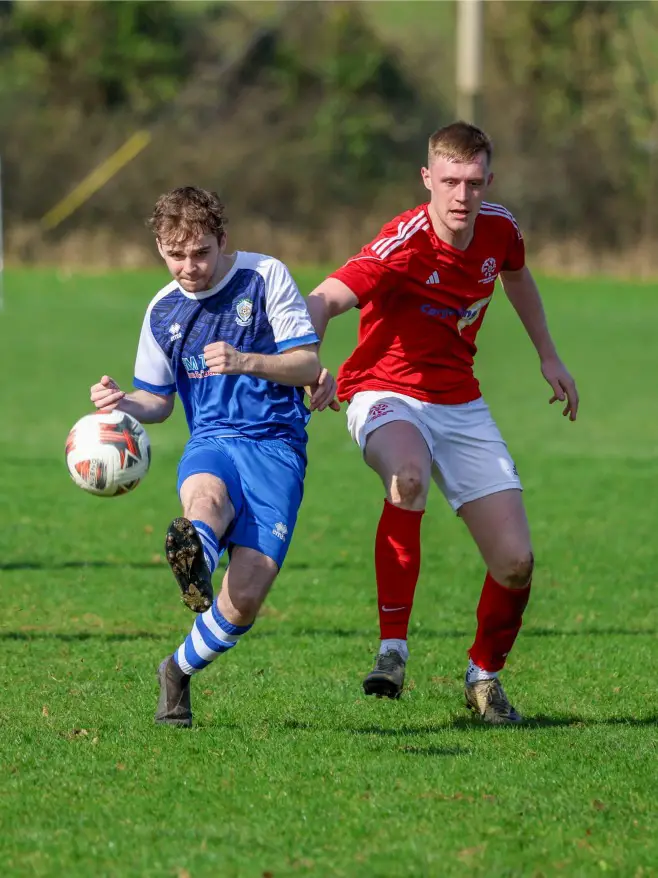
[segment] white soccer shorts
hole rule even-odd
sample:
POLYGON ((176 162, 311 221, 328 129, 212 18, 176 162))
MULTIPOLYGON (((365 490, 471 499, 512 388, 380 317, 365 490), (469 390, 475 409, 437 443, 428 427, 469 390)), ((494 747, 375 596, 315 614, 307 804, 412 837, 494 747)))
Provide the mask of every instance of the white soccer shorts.
POLYGON ((516 467, 488 407, 482 398, 464 404, 444 405, 424 402, 403 394, 386 391, 366 391, 355 394, 347 408, 347 425, 351 436, 364 453, 368 436, 375 430, 387 423, 401 420, 410 422, 419 430, 426 442, 432 456, 432 477, 455 512, 465 503, 508 489, 522 489, 516 467))

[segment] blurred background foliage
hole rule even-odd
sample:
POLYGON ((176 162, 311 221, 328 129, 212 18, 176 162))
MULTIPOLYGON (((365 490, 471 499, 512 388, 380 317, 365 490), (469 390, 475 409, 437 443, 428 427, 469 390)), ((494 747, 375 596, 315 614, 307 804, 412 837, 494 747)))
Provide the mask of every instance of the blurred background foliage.
MULTIPOLYGON (((455 2, 161 2, 157 0, 80 0, 76 2, 0 1, 0 133, 8 259, 126 266, 148 263, 156 258, 142 222, 161 190, 192 183, 217 189, 227 202, 234 245, 267 251, 293 262, 340 262, 393 215, 425 199, 419 176, 429 132, 455 119, 455 2), (151 144, 54 231, 44 231, 39 222, 46 212, 138 129, 152 132, 151 144)), ((655 2, 493 0, 485 4, 484 108, 481 123, 494 138, 496 183, 492 199, 506 204, 521 220, 532 254, 548 267, 645 273, 658 269, 655 241, 658 230, 658 8, 655 2)))

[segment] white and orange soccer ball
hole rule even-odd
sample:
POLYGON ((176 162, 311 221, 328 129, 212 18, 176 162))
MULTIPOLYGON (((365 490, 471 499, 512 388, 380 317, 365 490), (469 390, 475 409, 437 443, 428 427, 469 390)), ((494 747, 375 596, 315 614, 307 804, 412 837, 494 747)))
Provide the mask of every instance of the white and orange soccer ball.
POLYGON ((140 482, 148 471, 151 459, 151 450, 149 438, 143 426, 132 415, 115 410, 108 413, 94 413, 84 416, 73 426, 66 441, 65 452, 68 469, 72 479, 83 490, 99 496, 115 496, 132 491, 140 482))

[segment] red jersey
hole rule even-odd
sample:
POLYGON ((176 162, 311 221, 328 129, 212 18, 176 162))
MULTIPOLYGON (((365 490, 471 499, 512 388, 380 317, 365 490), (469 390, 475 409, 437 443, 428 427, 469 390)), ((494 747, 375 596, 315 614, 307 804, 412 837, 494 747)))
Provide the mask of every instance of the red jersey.
POLYGON ((512 214, 500 205, 483 203, 475 222, 473 240, 463 252, 439 240, 432 227, 426 203, 406 212, 384 226, 375 240, 331 275, 346 284, 359 299, 360 317, 357 347, 338 372, 338 395, 340 400, 350 399, 357 391, 386 390, 402 393, 431 403, 458 404, 472 401, 480 396, 479 385, 473 373, 476 336, 491 298, 499 271, 518 271, 525 265, 525 249, 522 235, 512 214))

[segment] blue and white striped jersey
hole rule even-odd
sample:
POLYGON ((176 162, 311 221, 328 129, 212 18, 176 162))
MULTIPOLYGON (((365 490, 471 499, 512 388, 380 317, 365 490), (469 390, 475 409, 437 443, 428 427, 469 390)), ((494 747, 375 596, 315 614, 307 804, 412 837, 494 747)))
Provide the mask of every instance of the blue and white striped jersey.
POLYGON ((136 358, 134 387, 164 395, 179 392, 191 435, 240 436, 256 439, 281 439, 302 450, 307 441, 306 428, 310 414, 304 403, 302 390, 246 375, 211 375, 206 365, 202 351, 209 342, 224 341, 243 352, 276 354, 288 349, 318 342, 305 302, 285 265, 271 256, 238 251, 233 267, 216 287, 198 294, 187 293, 174 281, 162 289, 149 304, 143 324, 136 358))

